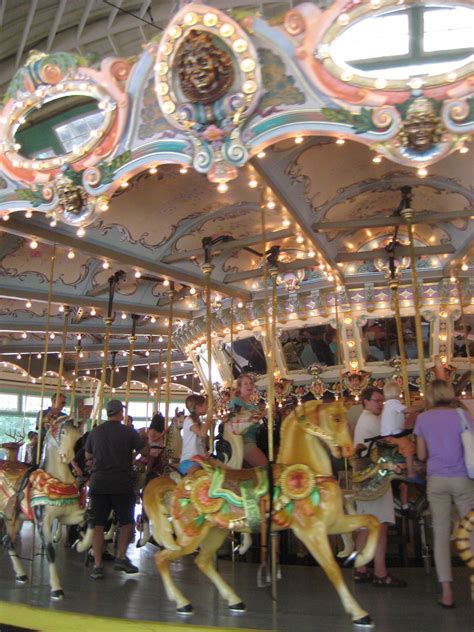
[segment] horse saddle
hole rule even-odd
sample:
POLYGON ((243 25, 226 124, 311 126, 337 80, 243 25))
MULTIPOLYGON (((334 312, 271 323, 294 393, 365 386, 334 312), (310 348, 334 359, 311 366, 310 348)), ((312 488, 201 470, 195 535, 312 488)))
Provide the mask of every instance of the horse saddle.
POLYGON ((21 495, 28 482, 29 475, 33 467, 23 463, 15 461, 2 460, 0 463, 0 513, 11 519, 17 514, 21 495))

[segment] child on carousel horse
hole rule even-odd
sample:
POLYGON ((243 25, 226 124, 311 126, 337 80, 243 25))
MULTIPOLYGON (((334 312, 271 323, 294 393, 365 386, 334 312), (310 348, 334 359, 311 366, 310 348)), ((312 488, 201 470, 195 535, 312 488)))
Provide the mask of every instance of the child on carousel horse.
POLYGON ((183 444, 180 462, 178 470, 184 476, 193 473, 201 468, 198 462, 194 461, 193 457, 200 456, 205 458, 208 454, 206 440, 212 421, 209 417, 202 423, 200 417, 206 415, 208 408, 208 399, 200 395, 194 394, 186 398, 185 404, 190 414, 184 419, 182 438, 183 444))
MULTIPOLYGON (((411 483, 423 483, 423 479, 415 472, 414 463, 415 446, 408 436, 402 434, 405 430, 405 415, 412 411, 400 402, 401 388, 397 381, 391 380, 386 383, 383 390, 385 401, 381 418, 381 434, 385 442, 396 445, 401 456, 405 458, 407 474, 407 481, 411 483)), ((405 483, 401 483, 399 488, 400 492, 400 502, 404 511, 408 510, 408 488, 405 483)))

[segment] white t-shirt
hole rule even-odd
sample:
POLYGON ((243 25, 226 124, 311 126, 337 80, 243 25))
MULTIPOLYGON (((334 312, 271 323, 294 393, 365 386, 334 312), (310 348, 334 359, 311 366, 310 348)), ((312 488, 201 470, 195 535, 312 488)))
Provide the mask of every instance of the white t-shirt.
POLYGON ((380 435, 385 436, 395 434, 404 431, 405 419, 404 410, 406 410, 406 406, 398 399, 389 399, 384 404, 381 420, 381 426, 380 435))
POLYGON ((192 418, 189 416, 185 418, 183 425, 182 440, 182 449, 180 461, 181 462, 188 460, 197 455, 203 456, 207 456, 206 445, 206 441, 204 437, 200 437, 190 429, 195 423, 192 418))
MULTIPOLYGON (((395 523, 395 518, 393 496, 391 486, 389 486, 387 492, 382 496, 375 500, 367 501, 356 501, 357 512, 360 514, 371 514, 377 517, 380 522, 395 523)), ((380 434, 381 418, 366 410, 361 413, 356 425, 354 435, 354 445, 368 443, 364 440, 380 434)))

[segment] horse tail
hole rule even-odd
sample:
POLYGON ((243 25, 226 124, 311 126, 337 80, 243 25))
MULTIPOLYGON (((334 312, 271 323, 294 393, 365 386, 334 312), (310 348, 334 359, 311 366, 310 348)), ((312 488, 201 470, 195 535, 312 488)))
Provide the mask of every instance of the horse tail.
POLYGON ((154 526, 153 534, 156 541, 168 550, 180 550, 180 547, 176 543, 171 522, 169 521, 170 513, 167 504, 166 495, 174 491, 176 487, 176 483, 167 477, 157 477, 149 482, 144 489, 143 498, 143 502, 145 509, 147 515, 154 526))
MULTIPOLYGON (((454 534, 454 540, 460 557, 469 568, 474 569, 474 552, 470 546, 470 539, 472 532, 474 529, 474 508, 462 519, 454 534)), ((471 597, 474 601, 474 571, 470 576, 471 588, 471 597)))

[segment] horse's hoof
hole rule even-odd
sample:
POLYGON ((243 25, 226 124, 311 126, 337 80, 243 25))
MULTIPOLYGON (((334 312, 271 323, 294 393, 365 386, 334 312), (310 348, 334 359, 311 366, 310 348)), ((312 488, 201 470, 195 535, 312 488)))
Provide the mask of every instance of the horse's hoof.
POLYGON ((358 627, 365 628, 373 628, 374 626, 374 622, 370 616, 366 614, 366 616, 356 620, 353 620, 353 625, 358 627))
POLYGON ((16 576, 16 582, 22 584, 26 584, 28 581, 28 577, 27 575, 24 575, 20 576, 16 576))
POLYGON ((347 558, 343 563, 343 567, 353 568, 355 564, 356 559, 359 552, 357 551, 353 551, 347 558))
POLYGON ((233 604, 228 606, 230 612, 239 613, 243 613, 246 611, 246 607, 244 603, 243 602, 239 602, 235 604, 233 604))
POLYGON ((64 591, 61 589, 57 590, 51 591, 51 599, 56 600, 62 600, 64 597, 64 591))
POLYGON ((177 613, 181 615, 188 616, 192 615, 194 614, 194 610, 192 604, 188 604, 177 609, 177 613))

